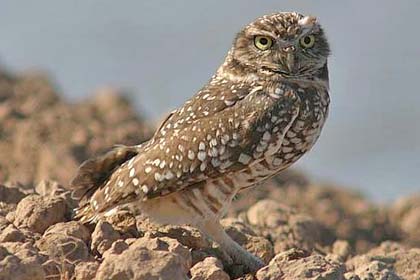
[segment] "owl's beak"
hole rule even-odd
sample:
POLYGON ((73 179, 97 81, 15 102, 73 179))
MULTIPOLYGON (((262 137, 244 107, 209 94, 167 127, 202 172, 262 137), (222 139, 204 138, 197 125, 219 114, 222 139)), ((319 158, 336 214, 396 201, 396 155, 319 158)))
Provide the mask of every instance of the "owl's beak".
POLYGON ((282 58, 283 65, 286 67, 287 71, 291 74, 295 73, 296 69, 295 58, 295 50, 296 50, 295 46, 288 46, 283 48, 283 54, 284 54, 282 58))
POLYGON ((269 67, 263 66, 262 68, 265 70, 279 74, 284 77, 293 76, 297 71, 297 66, 295 58, 296 47, 293 45, 289 45, 281 48, 280 53, 280 57, 279 57, 277 69, 273 67, 269 67))

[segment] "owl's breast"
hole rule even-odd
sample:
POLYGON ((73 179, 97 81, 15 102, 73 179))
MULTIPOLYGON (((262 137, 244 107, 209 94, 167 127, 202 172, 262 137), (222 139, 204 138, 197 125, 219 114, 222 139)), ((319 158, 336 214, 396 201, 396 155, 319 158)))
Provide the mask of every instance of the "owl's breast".
POLYGON ((280 149, 273 156, 273 163, 280 168, 283 169, 295 162, 303 155, 311 149, 319 137, 328 114, 329 99, 327 90, 312 88, 297 88, 296 90, 300 98, 301 102, 298 115, 293 123, 285 134, 280 149))
MULTIPOLYGON (((242 170, 230 175, 237 188, 242 189, 260 182, 276 174, 298 160, 304 154, 309 151, 316 141, 320 134, 328 113, 328 106, 329 102, 327 92, 320 92, 316 89, 287 88, 285 93, 290 95, 291 105, 285 105, 283 99, 278 107, 274 106, 272 110, 269 114, 277 127, 271 128, 271 138, 274 139, 264 153, 263 160, 256 162, 242 170), (281 120, 285 118, 285 115, 289 115, 287 119, 291 122, 286 126, 281 120), (296 96, 298 100, 294 100, 296 96)), ((254 152, 254 157, 259 157, 258 145, 254 152)), ((263 129, 263 125, 256 129, 263 129)))

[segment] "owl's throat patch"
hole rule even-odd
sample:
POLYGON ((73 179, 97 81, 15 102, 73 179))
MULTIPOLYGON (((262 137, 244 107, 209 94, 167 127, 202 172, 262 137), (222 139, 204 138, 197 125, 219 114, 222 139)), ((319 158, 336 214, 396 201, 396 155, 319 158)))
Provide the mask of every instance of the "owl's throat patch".
POLYGON ((272 73, 278 74, 284 77, 290 77, 294 75, 290 73, 282 70, 277 69, 273 69, 269 67, 265 66, 262 66, 261 69, 265 71, 268 71, 272 73))

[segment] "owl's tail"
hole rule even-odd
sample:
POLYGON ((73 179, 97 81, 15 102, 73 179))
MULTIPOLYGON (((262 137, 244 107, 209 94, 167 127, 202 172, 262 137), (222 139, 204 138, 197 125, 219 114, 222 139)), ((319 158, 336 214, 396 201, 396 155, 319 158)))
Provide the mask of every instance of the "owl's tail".
POLYGON ((93 210, 90 206, 89 200, 96 190, 105 184, 108 179, 118 167, 138 154, 139 150, 139 146, 130 146, 118 145, 110 151, 103 155, 93 158, 87 160, 81 164, 76 175, 70 184, 70 188, 73 189, 72 196, 74 199, 79 200, 79 208, 75 210, 75 218, 84 222, 86 221, 90 221, 94 218, 95 214, 93 210))
POLYGON ((90 204, 91 203, 84 203, 86 204, 80 206, 73 211, 73 219, 81 221, 83 223, 88 223, 90 222, 95 223, 98 218, 97 213, 94 211, 93 210, 90 204))

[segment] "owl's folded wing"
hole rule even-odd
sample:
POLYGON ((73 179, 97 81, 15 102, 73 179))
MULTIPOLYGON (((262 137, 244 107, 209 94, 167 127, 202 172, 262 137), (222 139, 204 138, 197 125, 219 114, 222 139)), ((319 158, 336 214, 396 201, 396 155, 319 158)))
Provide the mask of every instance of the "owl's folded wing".
POLYGON ((234 83, 233 82, 221 79, 216 81, 213 80, 204 87, 181 107, 169 114, 161 124, 154 135, 154 139, 165 136, 170 130, 179 129, 192 125, 195 121, 208 118, 208 117, 216 114, 236 105, 236 104, 247 96, 261 89, 261 87, 250 88, 249 85, 234 83))
POLYGON ((165 195, 188 188, 207 180, 217 178, 225 174, 241 170, 254 163, 262 160, 266 156, 276 151, 280 146, 284 135, 298 114, 298 106, 286 98, 282 101, 276 100, 261 91, 256 91, 234 105, 207 117, 195 120, 192 124, 168 131, 164 136, 154 139, 135 156, 125 162, 114 171, 105 184, 94 193, 89 201, 95 211, 100 212, 106 211, 109 207, 138 200, 145 200, 165 195), (271 107, 269 113, 261 108, 271 107))

